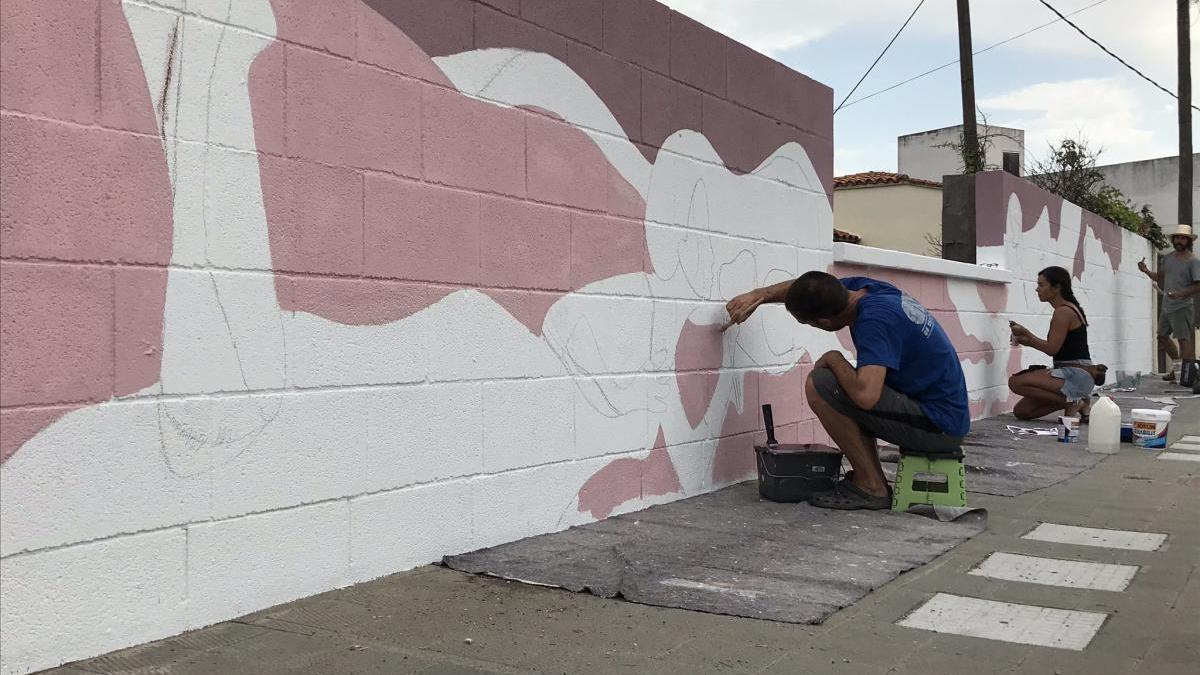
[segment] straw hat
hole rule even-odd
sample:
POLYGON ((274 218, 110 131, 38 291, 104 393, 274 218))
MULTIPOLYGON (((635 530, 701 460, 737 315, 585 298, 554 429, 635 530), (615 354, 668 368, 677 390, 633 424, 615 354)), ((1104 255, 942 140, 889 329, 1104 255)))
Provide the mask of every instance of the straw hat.
POLYGON ((1180 236, 1186 237, 1194 241, 1197 237, 1197 235, 1193 233, 1193 229, 1190 225, 1182 224, 1178 224, 1174 232, 1169 235, 1169 238, 1180 236))

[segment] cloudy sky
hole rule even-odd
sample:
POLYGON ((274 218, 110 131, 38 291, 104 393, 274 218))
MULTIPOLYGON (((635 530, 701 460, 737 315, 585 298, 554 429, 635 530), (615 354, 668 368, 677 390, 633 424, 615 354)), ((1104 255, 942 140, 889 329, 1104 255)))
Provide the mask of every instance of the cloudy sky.
MULTIPOLYGON (((1048 141, 1079 136, 1102 148, 1102 165, 1178 154, 1176 101, 1128 71, 1061 21, 975 57, 976 101, 990 123, 1026 129, 1027 155, 1044 156, 1048 141)), ((916 5, 917 0, 664 0, 668 5, 832 87, 839 103, 916 5)), ((840 111, 835 118, 835 165, 838 174, 869 170, 896 170, 896 136, 961 123, 958 64, 840 111)), ((1173 92, 1177 88, 1175 0, 1105 0, 1069 18, 1097 40, 1173 92)), ((854 95, 851 101, 958 58, 954 0, 927 0, 906 29, 854 95)), ((1037 0, 978 0, 972 3, 973 45, 976 51, 1057 18, 1037 0)), ((1200 69, 1200 24, 1193 6, 1192 70, 1200 69)), ((1097 0, 1047 0, 1065 14, 1096 4, 1097 0)))

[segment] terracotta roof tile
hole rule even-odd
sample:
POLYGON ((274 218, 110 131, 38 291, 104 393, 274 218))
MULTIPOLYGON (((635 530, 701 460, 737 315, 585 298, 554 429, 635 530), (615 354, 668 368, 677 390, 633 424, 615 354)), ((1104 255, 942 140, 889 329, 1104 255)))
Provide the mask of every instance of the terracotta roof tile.
POLYGON ((853 233, 834 228, 833 233, 833 238, 834 242, 839 242, 857 244, 861 242, 861 237, 853 233))
POLYGON ((941 188, 943 183, 916 178, 913 178, 906 174, 878 171, 870 171, 834 177, 834 189, 842 187, 855 187, 875 185, 898 184, 907 184, 931 187, 941 188))

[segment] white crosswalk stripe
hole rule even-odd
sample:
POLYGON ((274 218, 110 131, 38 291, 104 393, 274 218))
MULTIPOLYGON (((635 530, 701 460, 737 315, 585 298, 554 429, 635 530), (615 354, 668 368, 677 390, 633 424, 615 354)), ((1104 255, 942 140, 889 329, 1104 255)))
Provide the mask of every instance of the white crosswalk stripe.
POLYGON ((1181 461, 1200 462, 1200 454, 1195 454, 1179 452, 1163 452, 1156 458, 1160 460, 1172 460, 1181 461))
POLYGON ((994 601, 942 593, 937 593, 927 602, 899 621, 898 625, 944 633, 1080 651, 1088 645, 1107 617, 1105 613, 1058 609, 994 601))
POLYGON ((1138 566, 1054 559, 1000 552, 992 554, 968 574, 1004 580, 1082 589, 1114 591, 1124 591, 1138 570, 1138 566))
MULTIPOLYGON (((1089 646, 1109 616, 1106 612, 1073 610, 991 600, 975 597, 938 592, 894 623, 900 626, 948 634, 1045 647, 1081 651, 1089 646)), ((1104 563, 1082 560, 1069 560, 995 551, 966 573, 976 577, 1086 591, 1126 592, 1141 568, 1137 565, 1104 563)), ((1026 541, 1143 552, 1160 551, 1169 536, 1163 533, 1088 527, 1042 522, 1020 537, 1026 541)), ((1186 436, 1157 455, 1158 460, 1200 461, 1200 436, 1186 436)))
POLYGON ((1167 534, 1072 526, 1052 523, 1042 523, 1023 536, 1024 539, 1059 543, 1130 550, 1149 551, 1158 550, 1166 540, 1167 534))

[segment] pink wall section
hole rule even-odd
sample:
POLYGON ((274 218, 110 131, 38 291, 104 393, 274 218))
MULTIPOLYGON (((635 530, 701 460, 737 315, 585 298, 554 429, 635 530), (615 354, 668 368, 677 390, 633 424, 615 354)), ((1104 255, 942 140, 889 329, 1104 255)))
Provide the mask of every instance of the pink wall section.
MULTIPOLYGON (((536 334, 555 299, 592 282, 629 272, 653 271, 645 245, 644 202, 585 134, 544 110, 495 107, 455 92, 430 57, 492 46, 532 49, 560 57, 595 90, 645 156, 652 159, 665 138, 682 127, 704 132, 733 172, 750 171, 784 142, 797 141, 808 151, 828 192, 832 161, 831 90, 658 4, 647 0, 499 3, 446 0, 432 13, 418 0, 311 3, 272 0, 279 38, 253 61, 249 84, 279 306, 355 325, 381 324, 407 317, 462 287, 481 287, 536 334)), ((157 381, 166 272, 171 253, 171 188, 154 108, 120 1, 12 0, 4 4, 3 120, 4 410, 4 460, 47 423, 82 405, 135 392, 157 381)), ((679 380, 693 415, 712 394, 712 374, 682 372, 679 380)))
POLYGON ((4 175, 0 197, 1 303, 0 406, 4 406, 0 458, 6 459, 42 428, 76 407, 135 392, 157 381, 161 352, 161 326, 171 245, 171 187, 146 83, 119 0, 3 2, 3 60, 0 64, 0 174, 4 175))

